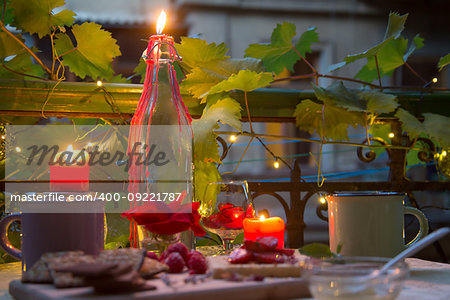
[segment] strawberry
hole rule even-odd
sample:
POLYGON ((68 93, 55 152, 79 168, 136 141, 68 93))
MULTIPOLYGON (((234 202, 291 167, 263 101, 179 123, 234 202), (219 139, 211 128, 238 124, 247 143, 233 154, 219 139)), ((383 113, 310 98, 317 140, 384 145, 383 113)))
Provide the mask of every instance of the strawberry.
POLYGON ((185 266, 185 263, 183 258, 180 253, 176 252, 171 252, 173 253, 168 254, 167 258, 164 261, 164 262, 169 268, 169 273, 181 273, 183 270, 185 266))
POLYGON ((260 237, 255 240, 260 243, 262 248, 266 251, 270 251, 275 250, 278 244, 278 239, 274 237, 270 237, 260 237))
POLYGON ((282 248, 284 249, 279 249, 277 250, 278 252, 287 256, 293 256, 295 252, 295 249, 282 248))
POLYGON ((248 263, 252 258, 252 253, 242 248, 238 248, 233 251, 228 258, 228 262, 234 264, 248 263))
POLYGON ((279 258, 283 256, 275 252, 268 252, 266 253, 253 253, 253 256, 256 261, 256 262, 261 263, 268 264, 277 263, 282 260, 279 258))
POLYGON ((244 243, 245 248, 250 251, 255 252, 268 252, 273 251, 277 248, 278 239, 273 237, 261 237, 263 238, 258 238, 257 241, 245 240, 244 243))
POLYGON ((208 268, 206 259, 205 258, 201 253, 195 253, 191 254, 188 262, 188 266, 191 271, 191 273, 196 274, 205 274, 208 268))
POLYGON ((172 244, 168 246, 167 251, 169 254, 174 252, 178 252, 183 258, 186 264, 188 260, 188 255, 189 251, 188 249, 183 243, 179 242, 178 243, 172 244))

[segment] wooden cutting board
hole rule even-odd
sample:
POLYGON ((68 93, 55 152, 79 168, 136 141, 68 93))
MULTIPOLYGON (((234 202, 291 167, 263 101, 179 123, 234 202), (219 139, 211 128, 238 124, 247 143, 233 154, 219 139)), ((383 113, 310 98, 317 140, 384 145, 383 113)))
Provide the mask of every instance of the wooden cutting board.
MULTIPOLYGON (((27 284, 23 283, 19 280, 12 281, 9 286, 9 292, 14 299, 21 300, 66 300, 70 299, 83 300, 108 300, 112 299, 117 300, 126 300, 130 299, 139 300, 195 300, 204 299, 225 300, 281 299, 306 298, 310 296, 306 282, 300 278, 267 278, 261 282, 234 282, 210 279, 202 283, 195 284, 186 284, 182 283, 173 287, 166 286, 161 280, 157 279, 150 282, 158 287, 156 290, 124 294, 104 295, 95 295, 91 287, 79 288, 57 289, 49 284, 27 284)), ((183 276, 181 275, 172 275, 172 277, 179 277, 181 283, 183 276)))
MULTIPOLYGON (((267 277, 261 282, 252 281, 234 282, 215 279, 210 278, 204 281, 196 284, 188 283, 184 283, 184 279, 188 276, 187 272, 180 274, 169 274, 170 280, 176 283, 172 286, 168 286, 159 279, 150 280, 149 282, 158 288, 155 290, 124 294, 104 295, 96 295, 90 287, 79 288, 57 289, 52 285, 48 284, 27 284, 23 283, 19 280, 12 281, 9 286, 9 292, 16 300, 66 300, 70 299, 83 300, 111 300, 126 300, 130 299, 139 300, 206 300, 210 299, 219 300, 228 300, 279 299, 308 298, 310 295, 306 281, 299 277, 271 278, 267 277)), ((212 272, 215 266, 221 266, 224 258, 218 257, 208 257, 212 272)))

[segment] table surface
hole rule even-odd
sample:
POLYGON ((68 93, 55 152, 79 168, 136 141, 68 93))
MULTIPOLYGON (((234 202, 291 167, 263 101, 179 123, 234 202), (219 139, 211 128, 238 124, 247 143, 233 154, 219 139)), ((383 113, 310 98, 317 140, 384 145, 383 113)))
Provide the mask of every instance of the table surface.
MULTIPOLYGON (((437 263, 413 258, 410 258, 406 260, 410 267, 410 278, 407 280, 403 290, 397 300, 420 300, 424 299, 443 300, 447 300, 450 294, 450 264, 437 263)), ((21 275, 21 263, 10 263, 6 264, 0 265, 0 300, 12 299, 8 292, 8 288, 9 284, 12 280, 19 279, 21 275)))

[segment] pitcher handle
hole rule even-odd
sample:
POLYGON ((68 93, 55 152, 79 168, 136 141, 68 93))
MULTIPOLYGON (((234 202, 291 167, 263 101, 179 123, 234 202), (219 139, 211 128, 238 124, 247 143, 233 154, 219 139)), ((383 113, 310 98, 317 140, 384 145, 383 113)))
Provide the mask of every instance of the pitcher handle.
POLYGON ((420 227, 419 231, 415 237, 409 242, 404 246, 409 247, 413 245, 428 234, 429 230, 428 221, 426 217, 423 212, 415 208, 405 206, 404 209, 404 214, 409 214, 414 216, 418 219, 420 227))
POLYGON ((8 239, 8 229, 12 222, 21 220, 21 214, 19 213, 15 213, 17 214, 12 214, 5 217, 0 221, 0 246, 6 253, 15 258, 21 260, 22 258, 22 254, 21 250, 18 249, 13 246, 8 239))

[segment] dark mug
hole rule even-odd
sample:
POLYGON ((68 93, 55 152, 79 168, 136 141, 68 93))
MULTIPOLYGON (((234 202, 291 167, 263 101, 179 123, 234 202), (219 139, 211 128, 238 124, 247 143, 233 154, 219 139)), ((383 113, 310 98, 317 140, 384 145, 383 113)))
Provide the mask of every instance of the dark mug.
POLYGON ((25 271, 30 268, 40 258, 42 254, 48 252, 81 250, 88 254, 96 255, 104 248, 104 235, 105 217, 104 213, 41 213, 33 212, 31 213, 18 213, 9 215, 3 218, 0 222, 0 246, 4 249, 6 253, 22 261, 22 270, 25 271), (7 233, 10 224, 15 221, 21 221, 22 242, 21 250, 14 247, 8 239, 7 233))

